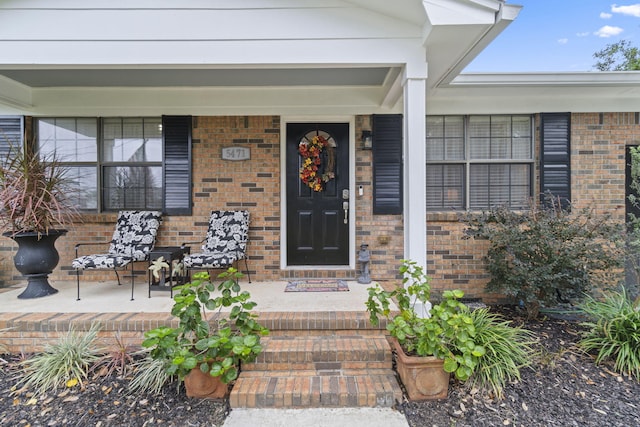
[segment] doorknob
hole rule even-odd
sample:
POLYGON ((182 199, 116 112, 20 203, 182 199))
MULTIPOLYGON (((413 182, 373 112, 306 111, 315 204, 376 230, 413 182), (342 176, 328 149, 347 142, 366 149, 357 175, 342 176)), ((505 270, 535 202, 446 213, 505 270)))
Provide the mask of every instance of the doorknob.
POLYGON ((344 217, 344 224, 347 224, 348 222, 348 217, 349 203, 348 201, 344 201, 343 203, 344 217))

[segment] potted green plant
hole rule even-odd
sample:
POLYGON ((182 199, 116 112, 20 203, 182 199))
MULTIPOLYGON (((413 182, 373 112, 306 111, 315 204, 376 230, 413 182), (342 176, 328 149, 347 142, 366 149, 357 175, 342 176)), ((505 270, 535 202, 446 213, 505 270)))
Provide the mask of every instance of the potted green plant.
POLYGON ((180 320, 176 329, 164 326, 146 332, 142 346, 150 350, 150 355, 153 359, 165 361, 167 374, 174 375, 184 382, 188 397, 219 398, 226 394, 227 384, 237 378, 241 362, 252 362, 262 350, 260 337, 268 334, 268 329, 259 324, 252 310, 257 304, 250 300, 250 293, 241 289, 238 280, 242 275, 233 267, 217 276, 223 281, 217 286, 211 282, 207 272, 195 273, 192 281, 176 288, 179 292, 173 296, 174 303, 171 313, 180 320))
POLYGON ((463 292, 458 290, 448 290, 443 293, 441 302, 424 313, 415 308, 430 307, 430 279, 415 262, 405 260, 399 269, 403 276, 402 285, 391 291, 385 291, 378 285, 368 288, 369 295, 366 304, 372 323, 378 325, 380 316, 387 317, 387 327, 396 351, 397 370, 411 400, 439 399, 447 397, 450 372, 458 379, 464 381, 472 375, 480 357, 484 355, 485 349, 474 342, 475 330, 473 321, 465 305, 458 300, 463 297, 463 292), (397 304, 398 310, 391 311, 392 300, 397 304))
POLYGON ((72 198, 71 181, 66 175, 67 169, 53 156, 42 156, 28 145, 24 148, 10 144, 8 152, 0 162, 0 229, 5 237, 11 238, 17 242, 19 248, 14 258, 14 263, 17 269, 28 281, 27 288, 17 298, 34 298, 46 296, 58 292, 48 283, 48 276, 59 263, 59 255, 55 247, 55 242, 57 238, 67 233, 67 227, 79 217, 72 198))

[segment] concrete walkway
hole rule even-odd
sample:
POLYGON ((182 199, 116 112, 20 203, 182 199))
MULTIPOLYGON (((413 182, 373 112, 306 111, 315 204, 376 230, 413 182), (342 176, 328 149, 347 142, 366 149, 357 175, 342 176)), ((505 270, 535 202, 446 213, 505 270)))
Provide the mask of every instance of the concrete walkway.
POLYGON ((325 427, 360 426, 373 427, 408 427, 408 423, 404 415, 395 410, 387 408, 313 408, 309 409, 233 409, 222 427, 245 427, 249 426, 272 427, 281 427, 302 426, 325 427))

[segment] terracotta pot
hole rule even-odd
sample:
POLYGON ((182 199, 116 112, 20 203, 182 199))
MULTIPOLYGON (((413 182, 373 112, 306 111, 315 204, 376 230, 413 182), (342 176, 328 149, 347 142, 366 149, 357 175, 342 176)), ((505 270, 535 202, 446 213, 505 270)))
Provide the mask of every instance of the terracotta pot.
POLYGON ((443 399, 447 398, 450 374, 444 371, 443 367, 444 361, 433 356, 423 357, 410 356, 406 355, 397 340, 393 337, 392 341, 396 354, 396 368, 402 382, 408 394, 408 399, 413 401, 443 399))
POLYGON ((229 386, 221 381, 220 377, 214 377, 207 373, 202 372, 199 367, 195 367, 184 379, 184 383, 187 396, 190 397, 208 399, 219 399, 226 396, 229 386))

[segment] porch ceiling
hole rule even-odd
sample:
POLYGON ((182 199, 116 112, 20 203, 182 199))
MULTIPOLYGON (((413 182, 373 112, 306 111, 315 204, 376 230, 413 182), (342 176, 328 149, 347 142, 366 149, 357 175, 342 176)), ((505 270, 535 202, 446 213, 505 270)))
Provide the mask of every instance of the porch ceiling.
POLYGON ((389 74, 393 72, 393 67, 329 68, 263 68, 259 69, 219 68, 153 68, 81 68, 31 69, 21 68, 0 70, 0 75, 24 85, 34 88, 59 87, 262 87, 287 86, 382 86, 389 74))

